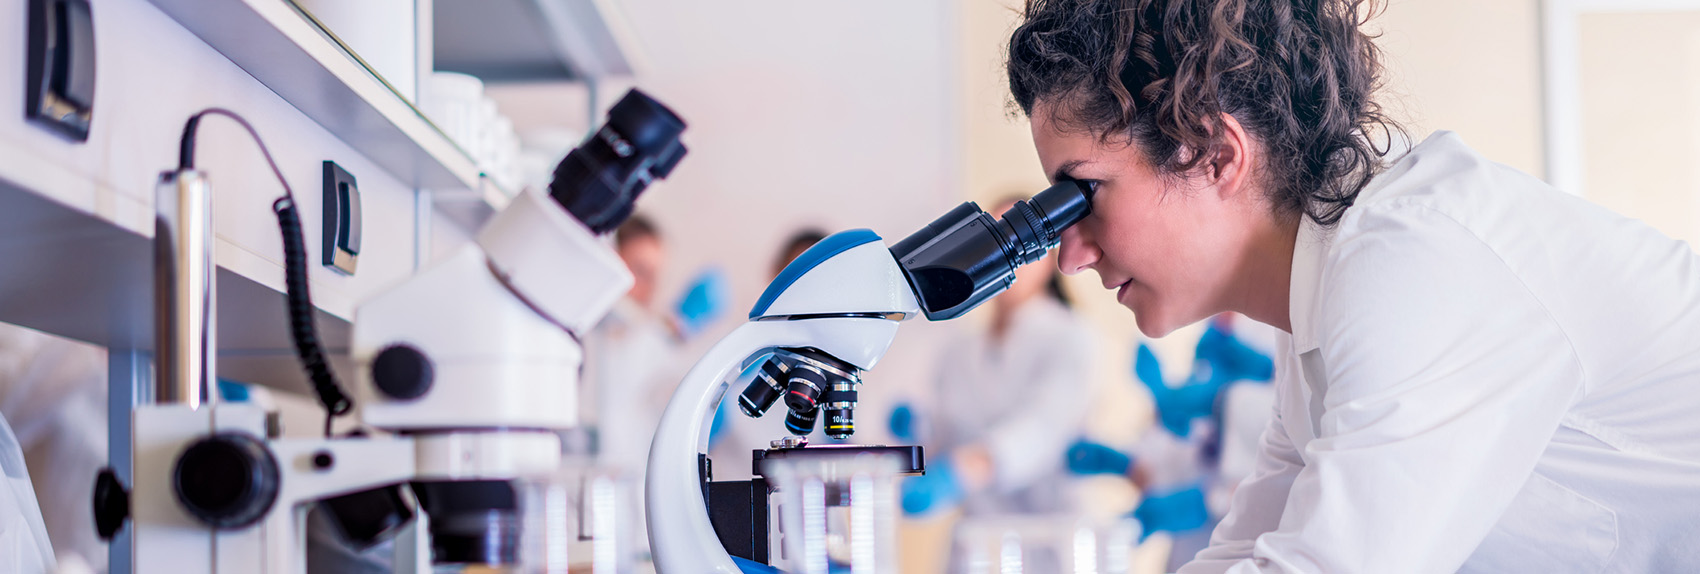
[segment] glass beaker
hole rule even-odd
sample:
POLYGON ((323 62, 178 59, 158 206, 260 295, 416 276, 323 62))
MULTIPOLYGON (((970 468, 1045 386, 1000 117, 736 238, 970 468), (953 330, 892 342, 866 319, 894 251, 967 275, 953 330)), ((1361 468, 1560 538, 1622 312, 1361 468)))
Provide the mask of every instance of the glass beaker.
POLYGON ((764 461, 764 475, 776 494, 781 542, 780 567, 790 574, 886 574, 896 572, 897 481, 901 461, 893 455, 869 453, 823 453, 806 456, 794 456, 764 461))
POLYGON ((1127 574, 1131 569, 1131 554, 1139 534, 1139 525, 1128 517, 1103 524, 1075 516, 1015 516, 967 518, 957 527, 952 572, 956 574, 1127 574))
POLYGON ((516 481, 521 516, 520 571, 529 574, 628 574, 634 571, 640 547, 636 516, 636 490, 629 479, 618 473, 586 464, 569 463, 554 472, 529 477, 516 481))

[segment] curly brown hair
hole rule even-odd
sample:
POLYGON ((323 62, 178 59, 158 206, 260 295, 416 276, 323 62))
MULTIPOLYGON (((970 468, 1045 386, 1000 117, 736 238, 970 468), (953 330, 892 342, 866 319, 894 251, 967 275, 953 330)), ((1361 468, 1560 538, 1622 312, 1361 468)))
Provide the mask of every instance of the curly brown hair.
POLYGON ((1322 226, 1334 225, 1381 166, 1393 133, 1403 131, 1372 98, 1382 79, 1381 52, 1361 26, 1378 8, 1362 0, 1027 0, 1021 23, 1010 40, 1006 65, 1013 102, 1028 117, 1041 99, 1052 107, 1050 118, 1065 129, 1085 129, 1105 142, 1122 141, 1136 144, 1159 173, 1184 176, 1212 159, 1223 139, 1222 114, 1230 115, 1263 145, 1266 161, 1256 167, 1277 216, 1307 215, 1322 226))

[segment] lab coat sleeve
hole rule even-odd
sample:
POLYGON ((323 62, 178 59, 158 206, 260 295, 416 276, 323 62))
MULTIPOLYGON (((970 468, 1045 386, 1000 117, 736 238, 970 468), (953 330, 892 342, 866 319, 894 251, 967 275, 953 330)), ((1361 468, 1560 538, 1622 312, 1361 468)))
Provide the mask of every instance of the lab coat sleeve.
POLYGON ((1092 341, 1082 326, 1071 322, 1062 336, 1050 341, 1043 372, 1029 387, 1030 405, 1015 415, 996 422, 985 435, 985 445, 992 458, 996 476, 993 487, 1002 492, 1018 491, 1048 477, 1063 465, 1067 446, 1081 434, 1094 392, 1089 372, 1092 353, 1092 341))
POLYGON ((1419 206, 1383 203, 1342 222, 1339 237, 1323 264, 1316 332, 1320 349, 1299 357, 1306 373, 1326 374, 1322 399, 1308 398, 1315 438, 1301 448, 1305 464, 1293 481, 1277 530, 1257 537, 1250 558, 1227 566, 1226 572, 1449 572, 1458 570, 1501 517, 1526 482, 1568 408, 1581 397, 1583 374, 1573 346, 1539 299, 1483 241, 1452 216, 1419 206))
POLYGON ((1260 439, 1258 452, 1252 472, 1242 480, 1234 492, 1229 511, 1214 531, 1209 547, 1199 553, 1195 559, 1179 571, 1184 574, 1223 571, 1235 563, 1252 557, 1254 544, 1259 536, 1278 528, 1292 483, 1304 466, 1303 462, 1284 429, 1277 404, 1275 415, 1271 417, 1260 439))

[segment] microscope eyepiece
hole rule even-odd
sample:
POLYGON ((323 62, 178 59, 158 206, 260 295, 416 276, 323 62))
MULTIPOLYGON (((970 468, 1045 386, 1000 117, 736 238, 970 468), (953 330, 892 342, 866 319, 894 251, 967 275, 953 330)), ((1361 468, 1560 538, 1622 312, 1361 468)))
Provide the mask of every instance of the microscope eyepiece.
POLYGON ((1070 180, 1057 183, 1027 200, 1019 201, 996 221, 972 202, 965 202, 892 247, 891 252, 904 271, 927 318, 934 321, 954 318, 974 308, 1007 288, 1014 280, 1014 269, 1038 260, 1059 243, 1062 232, 1091 213, 1092 184, 1070 180))
POLYGON ((662 104, 634 88, 613 106, 605 124, 569 153, 555 168, 549 191, 554 200, 595 233, 600 234, 617 228, 631 214, 635 200, 653 181, 666 178, 688 150, 678 139, 686 126, 682 119, 662 104))

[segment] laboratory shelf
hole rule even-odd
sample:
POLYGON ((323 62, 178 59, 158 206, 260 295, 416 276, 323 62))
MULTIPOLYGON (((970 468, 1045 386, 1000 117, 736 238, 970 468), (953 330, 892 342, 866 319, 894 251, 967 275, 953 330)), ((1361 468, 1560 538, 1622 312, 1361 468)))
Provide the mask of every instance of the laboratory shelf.
POLYGON ((569 80, 581 80, 636 75, 642 66, 641 52, 625 17, 612 0, 433 0, 433 50, 435 69, 475 75, 487 82, 569 80))
POLYGON ((337 41, 287 0, 150 0, 158 8, 321 126, 406 184, 419 189, 438 190, 439 207, 452 215, 451 219, 471 231, 507 203, 510 196, 483 174, 470 156, 337 41))

